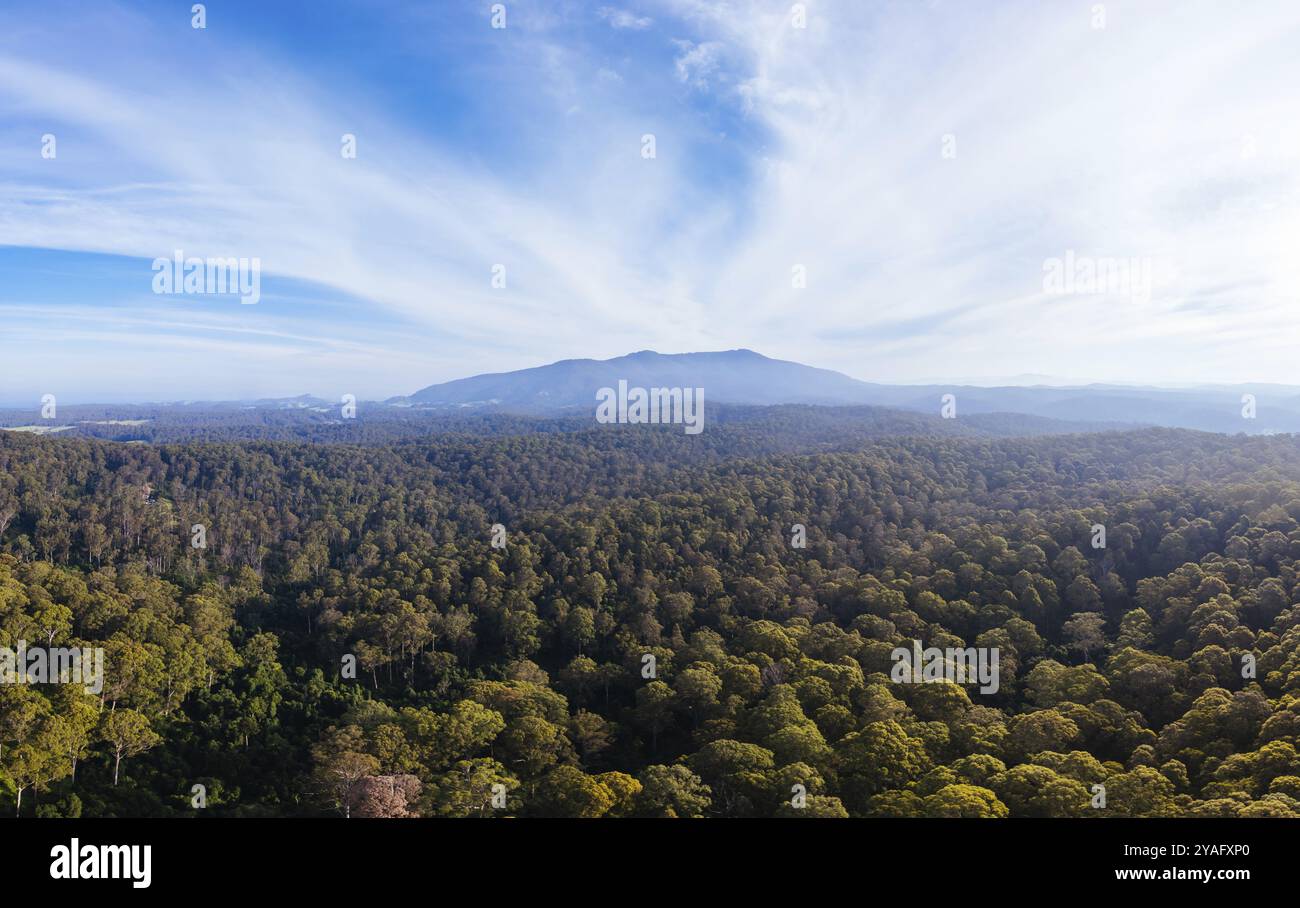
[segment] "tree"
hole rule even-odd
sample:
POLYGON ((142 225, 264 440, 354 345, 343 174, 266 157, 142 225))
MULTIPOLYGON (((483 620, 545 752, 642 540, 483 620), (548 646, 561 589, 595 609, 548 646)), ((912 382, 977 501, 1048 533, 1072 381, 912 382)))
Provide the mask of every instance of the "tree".
POLYGON ((951 784, 924 798, 924 809, 927 815, 937 817, 960 818, 1006 818, 1009 814, 1007 806, 1001 802, 993 792, 985 788, 967 784, 951 784))
POLYGON ((457 762, 451 769, 435 778, 432 784, 426 791, 430 815, 446 817, 486 817, 497 811, 511 810, 511 799, 518 803, 517 792, 520 782, 499 762, 490 758, 474 758, 457 762))
POLYGON ((1042 751, 1067 751, 1080 737, 1080 727, 1056 708, 1040 710, 1014 717, 1010 722, 1007 743, 1008 751, 1026 758, 1042 751))
POLYGON ((1090 788, 1076 780, 1062 776, 1049 767, 1023 764, 997 774, 988 784, 1015 817, 1066 817, 1081 816, 1089 807, 1091 800, 1090 788))
POLYGON ((611 746, 615 738, 615 727, 597 713, 590 712, 584 709, 577 712, 570 721, 569 730, 571 738, 584 761, 590 761, 611 746))
POLYGON ((867 802, 873 795, 903 786, 921 777, 933 764, 921 739, 908 734, 897 721, 887 720, 869 723, 862 731, 850 733, 835 747, 847 806, 851 809, 866 810, 867 802))
POLYGON ((136 710, 123 708, 111 711, 104 715, 101 725, 101 739, 108 743, 114 760, 113 785, 118 784, 120 766, 123 758, 136 756, 149 750, 161 743, 162 739, 151 727, 148 718, 136 710))
POLYGON ((679 764, 671 766, 653 765, 644 769, 638 779, 642 787, 640 793, 634 797, 638 814, 651 817, 692 818, 702 817, 711 805, 711 789, 688 768, 679 764))
POLYGON ((769 774, 775 767, 774 753, 756 744, 727 739, 708 742, 689 758, 690 768, 708 784, 718 807, 727 815, 744 815, 752 812, 773 788, 769 774))
POLYGON ((355 726, 331 729, 324 740, 313 747, 312 753, 315 764, 314 783, 316 788, 329 804, 349 819, 362 799, 365 781, 379 772, 381 764, 375 757, 363 751, 364 743, 361 729, 355 726))
POLYGON ((651 753, 658 752, 658 735, 669 722, 676 697, 672 689, 662 681, 654 680, 637 690, 636 697, 637 704, 635 713, 639 722, 651 733, 651 753))
POLYGON ((419 796, 422 786, 418 778, 408 774, 366 776, 360 779, 354 793, 349 791, 349 800, 355 800, 355 816, 369 818, 400 818, 414 816, 409 807, 419 796))
POLYGON ((1064 636, 1070 642, 1071 648, 1081 653, 1084 659, 1088 660, 1090 652, 1103 651, 1107 643, 1104 631, 1105 617, 1098 612, 1086 611, 1075 615, 1065 622, 1063 629, 1064 636))
POLYGON ((572 766, 558 766, 550 772, 539 786, 535 800, 538 812, 543 816, 577 818, 594 818, 603 816, 613 808, 617 801, 615 793, 597 778, 585 774, 572 766))

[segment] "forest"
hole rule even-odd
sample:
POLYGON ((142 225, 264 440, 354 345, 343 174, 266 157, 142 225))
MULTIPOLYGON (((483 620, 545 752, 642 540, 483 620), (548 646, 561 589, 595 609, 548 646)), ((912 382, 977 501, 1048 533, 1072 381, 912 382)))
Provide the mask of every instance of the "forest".
POLYGON ((107 665, 98 694, 75 684, 0 684, 0 815, 15 817, 237 816, 440 817, 1300 817, 1300 450, 1293 436, 1228 436, 1165 428, 1053 435, 988 419, 945 432, 910 416, 898 424, 865 409, 777 408, 713 420, 699 437, 657 426, 577 426, 523 418, 403 429, 377 423, 334 441, 279 417, 250 432, 233 422, 209 434, 177 425, 136 441, 0 432, 0 646, 102 647, 107 665), (891 681, 894 649, 922 645, 998 650, 999 685, 891 681))

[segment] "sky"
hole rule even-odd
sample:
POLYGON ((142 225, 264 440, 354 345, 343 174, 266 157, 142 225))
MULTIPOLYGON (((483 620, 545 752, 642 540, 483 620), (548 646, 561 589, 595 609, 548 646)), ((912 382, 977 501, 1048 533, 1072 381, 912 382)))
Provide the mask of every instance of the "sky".
POLYGON ((190 2, 7 0, 0 7, 0 405, 32 403, 48 392, 67 403, 353 394, 364 400, 410 393, 433 382, 579 357, 746 348, 880 382, 1044 380, 1167 383, 1300 382, 1300 5, 1291 0, 1083 2, 1074 0, 542 1, 470 2, 212 0, 198 29, 190 2), (230 293, 158 293, 156 261, 187 257, 257 259, 260 293, 252 306, 230 293))

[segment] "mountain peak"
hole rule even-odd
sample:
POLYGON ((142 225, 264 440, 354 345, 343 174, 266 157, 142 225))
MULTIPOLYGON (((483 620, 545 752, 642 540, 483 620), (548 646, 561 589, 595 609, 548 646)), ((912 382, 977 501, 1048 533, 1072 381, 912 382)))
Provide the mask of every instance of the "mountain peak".
MULTIPOLYGON (((707 403, 766 406, 786 404, 865 405, 937 414, 944 394, 957 396, 961 415, 1007 413, 1093 423, 1133 423, 1177 426, 1223 432, 1241 432, 1240 387, 1182 390, 1108 386, 1051 387, 1046 385, 986 387, 954 382, 925 385, 890 385, 862 382, 838 372, 771 358, 742 347, 730 350, 667 354, 646 350, 605 360, 573 359, 517 371, 472 377, 428 387, 399 402, 413 406, 455 409, 490 408, 521 413, 594 412, 597 392, 625 380, 630 388, 701 388, 707 403)), ((1300 397, 1289 387, 1269 395, 1268 422, 1249 427, 1255 432, 1300 431, 1300 397)))
MULTIPOLYGON (((700 351, 680 353, 662 353, 649 349, 642 350, 612 359, 621 360, 643 358, 694 358, 715 357, 752 358, 764 360, 770 359, 748 348, 736 348, 728 350, 712 351, 700 351)), ((605 360, 602 362, 609 362, 613 360, 605 360)))
POLYGON ((869 386, 842 374, 786 361, 772 359, 745 347, 727 350, 666 354, 647 349, 605 360, 572 359, 513 372, 489 374, 428 386, 407 399, 412 403, 435 406, 464 407, 483 406, 545 410, 593 406, 598 389, 615 386, 621 380, 640 387, 704 388, 706 397, 711 402, 764 405, 794 403, 864 403, 869 386))

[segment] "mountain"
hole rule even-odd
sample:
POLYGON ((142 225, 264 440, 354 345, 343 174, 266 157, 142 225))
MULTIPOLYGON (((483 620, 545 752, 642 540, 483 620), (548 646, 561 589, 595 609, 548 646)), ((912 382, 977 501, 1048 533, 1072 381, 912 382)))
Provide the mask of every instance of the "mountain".
MULTIPOLYGON (((836 423, 856 419, 893 433, 915 424, 915 416, 925 417, 924 431, 949 433, 1038 434, 1156 426, 1236 434, 1300 433, 1300 387, 1264 384, 1168 388, 1095 384, 1070 386, 1014 385, 995 387, 956 384, 896 385, 864 382, 835 371, 769 358, 746 348, 726 351, 666 354, 647 350, 607 360, 573 359, 513 372, 485 374, 429 386, 407 397, 361 402, 351 414, 371 427, 363 432, 351 424, 339 401, 304 395, 292 398, 124 405, 60 404, 58 421, 46 421, 33 406, 0 410, 0 429, 61 424, 76 426, 77 434, 130 434, 133 439, 162 439, 203 427, 232 436, 256 430, 296 437, 328 423, 341 438, 362 435, 377 438, 446 430, 477 430, 469 424, 488 419, 481 427, 493 433, 514 425, 513 418, 540 419, 568 430, 570 423, 591 423, 599 389, 627 381, 629 388, 702 388, 710 410, 776 407, 841 408, 827 417, 836 423), (939 419, 943 400, 949 393, 956 398, 957 421, 939 419), (1254 397, 1255 418, 1244 418, 1245 396, 1254 397), (142 420, 150 422, 150 430, 119 427, 142 420)), ((766 418, 752 414, 712 412, 710 420, 766 418)), ((799 420, 819 418, 805 413, 799 420)))
POLYGON ((630 387, 680 387, 705 388, 705 401, 759 405, 799 403, 812 404, 847 404, 868 402, 871 386, 837 372, 769 358, 747 349, 679 354, 662 354, 647 350, 607 360, 575 359, 513 372, 487 374, 430 386, 406 398, 409 402, 429 406, 493 406, 531 410, 552 410, 571 407, 594 408, 598 388, 615 387, 620 380, 626 380, 630 387))
POLYGON ((958 415, 1007 413, 1087 424, 1150 425, 1230 433, 1262 434, 1300 431, 1300 387, 1276 385, 1223 385, 1176 389, 1099 384, 1059 387, 1048 386, 892 385, 863 382, 835 371, 769 358, 749 349, 664 355, 648 350, 606 360, 574 359, 512 372, 485 374, 426 387, 407 398, 394 398, 390 405, 464 409, 488 408, 510 412, 545 413, 594 408, 597 390, 627 380, 629 387, 703 387, 707 402, 758 405, 799 404, 880 406, 936 414, 946 393, 956 396, 958 415), (1243 418, 1243 394, 1256 397, 1256 418, 1243 418))

